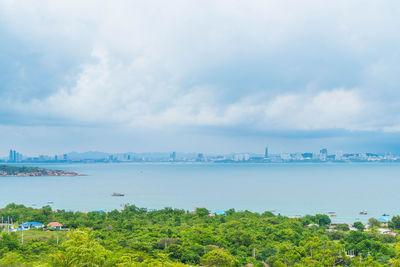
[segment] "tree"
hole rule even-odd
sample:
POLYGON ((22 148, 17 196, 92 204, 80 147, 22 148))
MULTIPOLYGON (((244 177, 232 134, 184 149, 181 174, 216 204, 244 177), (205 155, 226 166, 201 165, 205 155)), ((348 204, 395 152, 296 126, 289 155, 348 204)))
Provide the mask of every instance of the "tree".
POLYGON ((65 267, 74 266, 105 266, 108 251, 97 242, 88 232, 81 231, 70 232, 69 237, 70 239, 61 245, 61 251, 57 253, 52 255, 51 263, 55 266, 61 266, 65 267))
POLYGON ((209 215, 210 212, 205 208, 197 208, 196 210, 196 214, 199 216, 204 216, 209 215))
POLYGON ((5 232, 2 232, 0 236, 0 249, 5 248, 8 250, 13 251, 11 250, 16 250, 20 247, 20 243, 16 236, 16 233, 13 233, 9 234, 5 232))
POLYGON ((206 253, 202 258, 201 261, 205 266, 239 266, 239 264, 235 257, 232 256, 228 251, 220 249, 216 249, 206 253))
POLYGON ((364 231, 365 227, 361 222, 356 222, 353 224, 354 228, 355 228, 361 231, 364 231))
POLYGON ((394 216, 389 223, 389 226, 391 229, 400 230, 400 216, 394 216))
POLYGON ((378 227, 382 224, 375 218, 371 218, 368 220, 368 224, 371 228, 372 227, 378 226, 378 227))
POLYGON ((1 257, 0 258, 0 266, 21 266, 24 261, 24 259, 18 254, 14 252, 9 252, 7 253, 1 257))
POLYGON ((319 214, 315 215, 315 222, 319 224, 319 226, 325 226, 330 224, 331 222, 330 218, 329 217, 329 216, 322 214, 319 214))

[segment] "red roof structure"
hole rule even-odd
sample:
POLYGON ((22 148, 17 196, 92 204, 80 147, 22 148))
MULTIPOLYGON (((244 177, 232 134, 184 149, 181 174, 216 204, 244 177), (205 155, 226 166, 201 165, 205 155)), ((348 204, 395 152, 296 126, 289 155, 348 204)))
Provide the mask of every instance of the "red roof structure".
POLYGON ((58 227, 62 227, 63 225, 57 222, 51 222, 46 226, 58 227))

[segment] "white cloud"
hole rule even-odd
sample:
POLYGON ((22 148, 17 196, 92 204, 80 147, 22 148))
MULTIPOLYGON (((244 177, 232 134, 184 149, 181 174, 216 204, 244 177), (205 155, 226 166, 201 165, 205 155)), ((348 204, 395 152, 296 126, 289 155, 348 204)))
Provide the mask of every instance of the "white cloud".
POLYGON ((158 128, 168 126, 238 126, 243 125, 261 130, 275 130, 279 129, 294 130, 343 129, 352 130, 364 130, 362 123, 368 110, 357 90, 336 89, 327 91, 279 94, 270 99, 266 96, 261 94, 249 95, 236 102, 224 104, 219 103, 216 91, 219 88, 205 87, 179 88, 179 84, 166 78, 161 83, 159 77, 145 76, 149 74, 142 71, 148 67, 146 62, 140 58, 134 60, 126 65, 110 60, 107 52, 101 49, 93 51, 92 56, 96 59, 96 63, 84 65, 77 80, 76 87, 62 89, 43 101, 35 102, 32 108, 40 113, 49 110, 59 116, 75 121, 105 124, 116 124, 132 127, 158 128))
POLYGON ((368 106, 367 108, 356 90, 335 89, 330 91, 323 91, 316 94, 291 94, 279 96, 270 103, 267 108, 265 114, 268 122, 277 127, 282 127, 288 129, 313 130, 330 129, 364 130, 361 123, 368 111, 368 106))
POLYGON ((130 127, 172 127, 199 126, 245 127, 263 131, 274 130, 310 130, 331 129, 364 130, 396 129, 391 127, 400 123, 399 116, 390 115, 399 100, 394 81, 389 89, 382 85, 379 92, 375 91, 376 83, 394 79, 395 73, 387 76, 387 70, 398 70, 399 63, 386 60, 400 51, 396 24, 400 22, 395 16, 399 4, 391 1, 385 3, 358 1, 338 1, 332 3, 311 1, 204 1, 198 2, 176 1, 87 1, 80 3, 69 1, 39 1, 31 2, 3 1, 0 5, 0 15, 8 30, 21 40, 30 44, 45 57, 67 52, 66 56, 83 57, 78 65, 79 73, 72 77, 73 85, 60 84, 50 95, 40 96, 28 103, 12 102, 8 105, 22 115, 42 117, 49 113, 53 117, 79 123, 114 124, 130 127), (263 80, 252 88, 234 83, 237 75, 246 81, 263 80), (379 103, 383 96, 390 105, 379 103), (313 84, 313 89, 306 88, 308 84, 313 84))

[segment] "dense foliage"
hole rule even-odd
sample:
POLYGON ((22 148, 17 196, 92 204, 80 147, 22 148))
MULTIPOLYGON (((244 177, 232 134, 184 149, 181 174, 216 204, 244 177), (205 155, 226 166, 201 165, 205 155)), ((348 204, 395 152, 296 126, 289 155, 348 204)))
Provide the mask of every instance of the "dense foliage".
MULTIPOLYGON (((45 224, 56 221, 62 223, 70 231, 60 231, 58 245, 54 235, 47 239, 44 230, 34 230, 24 231, 25 239, 21 244, 21 232, 2 232, 0 238, 0 265, 21 264, 25 266, 179 266, 191 265, 220 266, 242 266, 249 264, 256 266, 319 266, 378 266, 385 265, 400 266, 400 244, 394 236, 380 234, 375 230, 363 231, 362 225, 356 224, 360 230, 352 231, 342 225, 331 231, 326 231, 331 219, 325 215, 308 216, 301 218, 288 218, 267 212, 260 214, 247 211, 228 210, 226 215, 209 216, 207 209, 198 209, 195 214, 181 210, 169 208, 155 211, 151 211, 133 206, 126 206, 122 212, 116 210, 106 213, 93 212, 85 213, 60 210, 54 211, 48 206, 38 209, 28 208, 21 205, 10 204, 0 212, 0 217, 13 218, 14 222, 38 221, 45 224), (32 237, 27 240, 28 232, 32 237)), ((397 227, 398 217, 390 224, 397 227)))
POLYGON ((43 169, 35 167, 24 167, 26 166, 21 167, 9 165, 0 164, 0 172, 2 172, 6 174, 7 175, 16 175, 20 173, 26 173, 41 172, 43 169))
POLYGON ((55 176, 64 175, 75 176, 79 174, 77 173, 68 171, 58 170, 52 170, 35 167, 19 166, 14 166, 10 165, 0 164, 0 176, 55 176))

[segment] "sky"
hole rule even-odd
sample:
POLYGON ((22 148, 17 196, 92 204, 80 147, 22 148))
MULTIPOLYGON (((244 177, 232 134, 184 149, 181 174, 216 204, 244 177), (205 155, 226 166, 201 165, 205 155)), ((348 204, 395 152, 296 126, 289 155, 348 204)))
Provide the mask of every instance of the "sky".
POLYGON ((215 153, 242 152, 262 152, 267 145, 272 153, 305 151, 314 152, 325 146, 329 151, 360 152, 385 152, 400 153, 400 50, 400 2, 383 0, 293 1, 238 0, 166 1, 104 1, 100 0, 72 1, 34 1, 0 0, 0 155, 7 155, 10 148, 29 154, 62 153, 72 151, 138 152, 169 151, 215 153))

